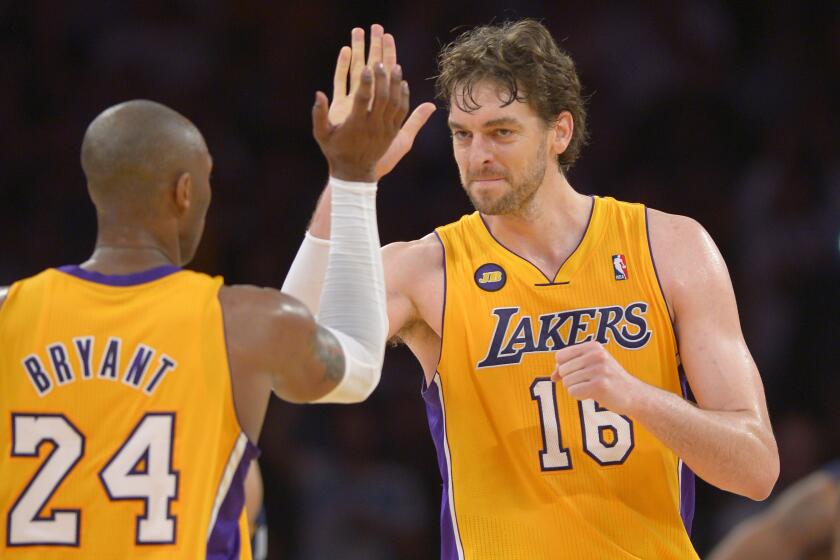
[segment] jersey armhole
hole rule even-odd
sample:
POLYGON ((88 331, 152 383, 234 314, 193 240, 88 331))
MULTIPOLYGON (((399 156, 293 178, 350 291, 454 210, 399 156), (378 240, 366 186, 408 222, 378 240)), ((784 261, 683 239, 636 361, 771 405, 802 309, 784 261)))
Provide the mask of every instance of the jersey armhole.
POLYGON ((665 294, 658 271, 651 243, 648 206, 644 206, 644 211, 645 233, 648 249, 648 253, 656 281, 659 296, 669 320, 670 328, 670 332, 674 346, 678 363, 680 362, 679 357, 679 346, 674 319, 672 315, 672 308, 665 294))
MULTIPOLYGON (((434 232, 436 238, 441 245, 442 253, 443 275, 443 291, 441 317, 440 348, 438 361, 435 368, 436 375, 440 375, 440 367, 443 362, 444 354, 444 334, 446 322, 447 298, 447 288, 448 284, 447 273, 447 256, 446 245, 436 229, 434 232)), ((424 378, 424 386, 425 384, 425 376, 424 378)))

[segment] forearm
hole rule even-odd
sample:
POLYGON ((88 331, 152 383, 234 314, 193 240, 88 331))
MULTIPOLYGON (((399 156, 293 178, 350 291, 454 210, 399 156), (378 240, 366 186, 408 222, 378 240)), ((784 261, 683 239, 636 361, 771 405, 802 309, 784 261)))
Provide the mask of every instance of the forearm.
POLYGON ((677 395, 640 382, 640 389, 635 397, 628 413, 681 458, 695 473, 709 483, 719 488, 758 500, 767 498, 776 480, 779 466, 775 442, 755 413, 747 411, 722 411, 704 410, 677 395))

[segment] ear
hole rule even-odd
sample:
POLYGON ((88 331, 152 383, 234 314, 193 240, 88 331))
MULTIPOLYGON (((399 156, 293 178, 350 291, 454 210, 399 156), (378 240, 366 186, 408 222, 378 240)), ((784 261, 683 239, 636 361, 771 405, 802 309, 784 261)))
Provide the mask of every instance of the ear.
POLYGON ((185 172, 179 176, 175 186, 174 194, 176 207, 181 214, 187 213, 192 203, 193 195, 193 189, 191 173, 185 172))
POLYGON ((564 153, 572 139, 574 127, 574 122, 571 113, 563 110, 557 118, 552 129, 553 133, 552 145, 553 151, 555 156, 564 153))

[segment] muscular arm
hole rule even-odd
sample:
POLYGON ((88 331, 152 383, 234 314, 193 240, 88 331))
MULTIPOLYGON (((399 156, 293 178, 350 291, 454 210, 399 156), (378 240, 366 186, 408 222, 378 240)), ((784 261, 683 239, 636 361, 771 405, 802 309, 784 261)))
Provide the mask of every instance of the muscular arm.
POLYGON ((733 289, 726 266, 715 244, 699 224, 687 218, 651 211, 649 216, 652 248, 667 299, 673 310, 681 360, 698 406, 677 396, 649 386, 639 393, 630 413, 680 456, 696 474, 717 487, 755 499, 764 499, 769 495, 778 477, 779 457, 768 415, 761 378, 742 335, 733 289))
POLYGON ((257 440, 270 393, 274 392, 282 399, 295 403, 312 402, 329 393, 340 382, 345 368, 344 355, 336 338, 325 328, 317 323, 302 303, 276 290, 246 286, 227 286, 220 289, 219 298, 223 309, 226 338, 238 417, 243 429, 253 441, 257 440))
POLYGON ((337 339, 324 327, 316 322, 304 305, 293 298, 272 289, 247 286, 231 286, 222 288, 219 295, 225 315, 225 329, 233 367, 244 374, 269 376, 272 391, 288 402, 311 402, 329 392, 341 379, 344 368, 344 357, 337 339))
POLYGON ((738 524, 716 547, 709 556, 709 560, 763 560, 769 558, 780 560, 796 560, 818 547, 825 547, 830 542, 832 529, 837 523, 837 505, 840 500, 840 488, 834 478, 824 472, 817 472, 796 483, 779 496, 766 510, 738 524))

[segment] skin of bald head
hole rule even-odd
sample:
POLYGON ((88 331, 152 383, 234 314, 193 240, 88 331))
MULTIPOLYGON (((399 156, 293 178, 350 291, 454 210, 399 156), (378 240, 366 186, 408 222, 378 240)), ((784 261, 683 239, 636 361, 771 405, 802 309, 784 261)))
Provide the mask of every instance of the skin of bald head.
POLYGON ((98 224, 97 247, 104 246, 126 248, 158 248, 175 264, 184 265, 192 259, 200 241, 211 196, 209 176, 212 166, 212 160, 200 131, 188 119, 162 104, 146 100, 133 100, 110 107, 97 116, 88 127, 82 143, 81 160, 90 196, 96 208, 98 224))

